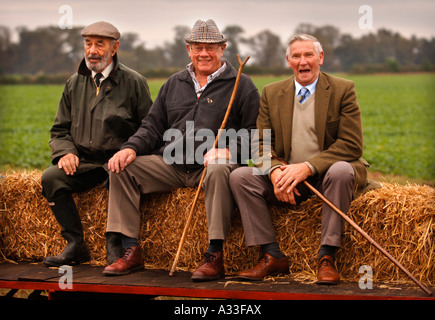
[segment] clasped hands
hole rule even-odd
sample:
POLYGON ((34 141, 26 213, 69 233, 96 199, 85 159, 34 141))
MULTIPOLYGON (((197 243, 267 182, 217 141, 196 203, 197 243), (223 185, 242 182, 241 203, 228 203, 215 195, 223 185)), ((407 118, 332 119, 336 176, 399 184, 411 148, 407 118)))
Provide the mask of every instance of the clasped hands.
POLYGON ((299 183, 305 180, 313 173, 306 163, 298 163, 296 164, 284 165, 273 170, 270 176, 272 183, 274 187, 274 192, 276 197, 279 201, 288 203, 296 205, 295 196, 300 196, 300 194, 296 187, 299 183))

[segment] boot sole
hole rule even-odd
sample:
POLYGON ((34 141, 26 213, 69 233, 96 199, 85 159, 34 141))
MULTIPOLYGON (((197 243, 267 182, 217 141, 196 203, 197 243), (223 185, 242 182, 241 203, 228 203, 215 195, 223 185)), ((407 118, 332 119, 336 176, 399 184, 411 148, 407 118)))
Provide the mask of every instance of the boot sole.
POLYGON ((81 258, 73 260, 56 263, 57 262, 52 262, 46 261, 44 258, 43 264, 44 266, 49 267, 59 267, 65 265, 71 265, 69 266, 79 265, 80 263, 84 263, 90 261, 90 257, 83 257, 85 258, 81 258))
POLYGON ((107 276, 120 276, 125 275, 143 270, 145 268, 142 266, 138 266, 124 271, 106 270, 102 270, 104 271, 102 273, 107 276))
POLYGON ((319 281, 314 282, 318 285, 338 285, 340 282, 340 280, 336 281, 321 280, 319 281))

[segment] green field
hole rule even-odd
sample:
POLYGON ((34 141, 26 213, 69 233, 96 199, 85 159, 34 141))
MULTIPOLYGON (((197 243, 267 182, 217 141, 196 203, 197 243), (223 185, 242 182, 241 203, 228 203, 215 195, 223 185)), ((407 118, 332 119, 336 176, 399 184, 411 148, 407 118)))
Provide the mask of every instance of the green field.
MULTIPOLYGON (((435 74, 403 74, 401 75, 380 75, 342 76, 355 81, 358 98, 362 112, 365 145, 364 156, 371 164, 371 171, 380 172, 385 175, 397 175, 431 183, 435 183, 435 167, 433 159, 435 158, 435 94, 434 90, 435 74)), ((7 167, 18 168, 45 168, 50 164, 49 131, 54 119, 58 103, 63 89, 63 85, 12 85, 10 86, 0 86, 0 170, 4 171, 7 167)), ((260 91, 265 84, 282 79, 271 77, 252 77, 260 91)), ((148 80, 153 100, 156 96, 163 80, 148 80)))

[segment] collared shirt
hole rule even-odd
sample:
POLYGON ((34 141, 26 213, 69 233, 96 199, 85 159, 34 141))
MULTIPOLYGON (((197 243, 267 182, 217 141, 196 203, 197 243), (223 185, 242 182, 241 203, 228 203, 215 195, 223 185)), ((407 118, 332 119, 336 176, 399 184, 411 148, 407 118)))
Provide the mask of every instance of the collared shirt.
POLYGON ((209 83, 212 81, 225 71, 226 67, 226 62, 224 62, 222 66, 218 70, 211 74, 207 77, 207 82, 202 88, 199 83, 199 82, 196 77, 193 63, 189 63, 186 67, 191 76, 192 80, 194 84, 196 94, 198 99, 209 83))
MULTIPOLYGON (((301 88, 305 87, 306 88, 307 88, 311 95, 315 92, 317 84, 319 77, 317 77, 317 79, 312 83, 308 85, 304 86, 303 86, 297 82, 296 77, 295 80, 295 94, 298 95, 301 88)), ((307 97, 308 99, 308 96, 307 97)))
MULTIPOLYGON (((101 83, 109 76, 111 71, 113 70, 114 64, 113 59, 112 62, 100 73, 103 75, 100 79, 100 83, 101 83)), ((92 71, 92 78, 95 78, 95 75, 98 74, 94 71, 92 71)))

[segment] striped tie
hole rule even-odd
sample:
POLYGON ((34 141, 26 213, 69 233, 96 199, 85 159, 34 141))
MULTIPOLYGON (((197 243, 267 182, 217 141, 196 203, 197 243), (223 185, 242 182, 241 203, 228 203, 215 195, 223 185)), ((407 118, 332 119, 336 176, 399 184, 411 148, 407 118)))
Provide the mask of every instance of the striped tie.
POLYGON ((305 87, 302 87, 299 92, 298 96, 297 97, 299 102, 302 103, 308 98, 310 94, 309 90, 305 87))

